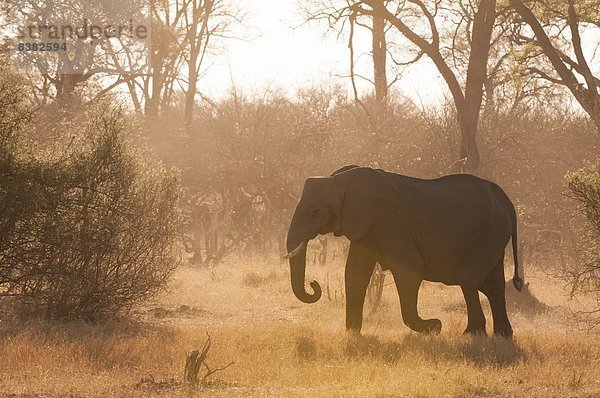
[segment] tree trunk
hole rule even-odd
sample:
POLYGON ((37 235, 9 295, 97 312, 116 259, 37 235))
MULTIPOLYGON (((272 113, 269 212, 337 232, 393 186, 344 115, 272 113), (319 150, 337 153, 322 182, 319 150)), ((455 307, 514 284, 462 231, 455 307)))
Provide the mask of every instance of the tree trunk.
POLYGON ((76 74, 61 74, 57 76, 56 93, 56 103, 60 108, 64 108, 72 106, 77 104, 80 100, 76 93, 76 89, 79 84, 86 80, 85 76, 76 74))
POLYGON ((184 122, 187 128, 191 125, 193 117, 193 109, 195 104, 196 84, 197 86, 198 76, 196 72, 194 67, 194 71, 190 71, 189 76, 189 83, 188 90, 185 94, 184 122))
POLYGON ((193 119, 193 109, 195 105, 195 97, 200 69, 208 44, 210 36, 208 28, 209 18, 213 12, 214 0, 205 0, 198 3, 194 1, 192 7, 192 21, 188 26, 187 39, 189 43, 190 55, 188 62, 188 89, 185 96, 184 120, 185 126, 190 126, 193 119))
POLYGON ((386 68, 387 49, 385 35, 385 19, 380 15, 374 15, 373 18, 372 43, 372 51, 374 70, 375 96, 378 106, 385 103, 387 97, 388 87, 386 68))
POLYGON ((192 121, 193 109, 195 102, 196 87, 198 79, 197 63, 199 52, 199 46, 197 42, 198 14, 199 10, 194 6, 192 12, 193 13, 191 26, 189 26, 188 38, 190 55, 187 63, 188 69, 188 88, 185 93, 184 122, 187 128, 190 126, 192 121))
MULTIPOLYGON (((380 15, 373 15, 372 40, 372 53, 374 72, 374 77, 375 99, 373 133, 376 133, 383 128, 385 128, 386 122, 386 110, 388 89, 387 72, 386 68, 387 64, 387 48, 385 34, 385 19, 380 15)), ((381 141, 378 136, 374 136, 370 144, 373 148, 373 152, 377 155, 376 161, 381 162, 381 141)), ((379 0, 382 4, 384 0, 379 0)))
POLYGON ((160 93, 163 86, 163 77, 160 70, 160 66, 153 66, 153 72, 150 78, 150 82, 151 86, 147 95, 145 106, 145 114, 152 117, 157 116, 159 112, 160 93))
POLYGON ((480 156, 476 138, 483 95, 484 83, 487 76, 487 66, 492 32, 496 16, 496 0, 482 0, 474 17, 471 41, 471 49, 466 79, 464 102, 459 101, 465 108, 461 109, 457 106, 459 124, 461 131, 461 158, 466 158, 466 166, 468 171, 477 170, 480 164, 480 156))

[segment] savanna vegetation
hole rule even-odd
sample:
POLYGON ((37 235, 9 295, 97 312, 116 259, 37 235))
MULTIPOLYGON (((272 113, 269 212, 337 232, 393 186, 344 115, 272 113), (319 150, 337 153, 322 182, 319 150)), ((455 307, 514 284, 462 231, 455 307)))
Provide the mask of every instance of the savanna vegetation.
MULTIPOLYGON (((207 62, 241 19, 237 1, 155 1, 152 62, 149 74, 121 74, 125 66, 139 65, 135 52, 117 53, 109 40, 95 43, 101 56, 92 65, 59 58, 20 69, 0 66, 0 396, 272 396, 487 397, 594 397, 600 395, 600 255, 599 82, 591 47, 598 45, 598 1, 434 1, 302 2, 302 15, 318 27, 350 35, 351 77, 348 86, 325 83, 294 91, 266 89, 252 94, 235 89, 217 99, 208 98, 195 88, 207 62), (499 183, 516 206, 519 220, 519 251, 527 285, 521 294, 507 284, 507 301, 515 338, 461 336, 467 320, 459 288, 430 283, 422 285, 418 311, 442 319, 444 328, 439 336, 418 336, 403 325, 392 277, 377 269, 368 292, 362 337, 344 331, 344 263, 348 245, 344 238, 320 237, 309 244, 307 273, 323 285, 323 299, 314 305, 301 304, 291 293, 288 264, 283 261, 286 231, 306 177, 329 174, 345 164, 358 164, 423 178, 469 172, 499 183), (448 88, 448 97, 433 105, 421 106, 393 87, 394 80, 402 78, 402 67, 426 57, 432 60, 448 88), (357 29, 367 29, 374 39, 371 54, 373 90, 358 90, 352 36, 357 29), (184 367, 192 349, 201 351, 197 378, 184 379, 184 367), (65 73, 60 63, 71 62, 79 73, 65 73)), ((6 7, 7 22, 27 18, 28 7, 16 16, 6 7)), ((1 59, 8 66, 15 55, 7 52, 1 59)))

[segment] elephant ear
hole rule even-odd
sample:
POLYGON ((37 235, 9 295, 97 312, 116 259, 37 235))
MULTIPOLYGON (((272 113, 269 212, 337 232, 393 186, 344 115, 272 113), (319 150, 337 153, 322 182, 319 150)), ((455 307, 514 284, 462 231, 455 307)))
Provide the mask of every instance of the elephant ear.
MULTIPOLYGON (((299 208, 304 201, 307 208, 314 209, 321 208, 333 211, 334 220, 333 231, 336 236, 341 236, 341 211, 345 185, 331 176, 326 177, 311 177, 306 180, 303 191, 301 200, 298 206, 299 208)), ((322 212, 323 218, 319 221, 323 221, 318 227, 330 226, 329 211, 322 212)))
POLYGON ((362 167, 358 167, 333 177, 344 182, 344 194, 341 211, 341 228, 344 234, 349 240, 353 241, 362 239, 369 231, 373 225, 385 214, 385 210, 388 206, 390 192, 390 188, 385 182, 384 176, 381 172, 368 168, 362 167))

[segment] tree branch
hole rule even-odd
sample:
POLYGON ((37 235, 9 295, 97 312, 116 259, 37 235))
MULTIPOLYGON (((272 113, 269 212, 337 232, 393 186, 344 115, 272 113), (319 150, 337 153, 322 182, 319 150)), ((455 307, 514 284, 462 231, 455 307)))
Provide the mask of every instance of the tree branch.
POLYGON ((583 53, 580 34, 579 33, 579 19, 575 9, 573 0, 569 0, 568 15, 568 22, 571 32, 573 47, 579 68, 578 72, 582 74, 587 84, 587 88, 593 104, 597 108, 599 104, 598 92, 595 80, 593 75, 583 53))

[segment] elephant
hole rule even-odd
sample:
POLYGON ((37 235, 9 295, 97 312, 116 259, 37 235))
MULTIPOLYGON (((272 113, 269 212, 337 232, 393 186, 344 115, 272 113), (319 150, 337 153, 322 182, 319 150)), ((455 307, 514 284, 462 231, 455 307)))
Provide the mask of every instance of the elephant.
POLYGON ((523 285, 517 257, 517 219, 515 209, 507 194, 495 183, 469 174, 456 174, 430 180, 411 177, 375 169, 350 165, 337 170, 329 176, 308 178, 292 218, 287 236, 287 254, 284 258, 289 259, 292 289, 295 296, 304 303, 315 303, 321 296, 320 284, 314 280, 309 283, 314 292, 308 293, 305 284, 307 242, 322 233, 348 237, 350 244, 345 270, 346 329, 359 334, 362 328, 365 293, 376 262, 392 273, 399 296, 403 323, 414 331, 421 333, 440 333, 442 326, 440 319, 421 319, 417 311, 418 291, 423 280, 460 286, 466 302, 468 319, 465 333, 486 335, 486 321, 479 298, 479 291, 487 296, 491 306, 494 334, 511 338, 513 332, 506 310, 505 292, 504 251, 511 238, 515 266, 513 284, 520 292, 523 285))

